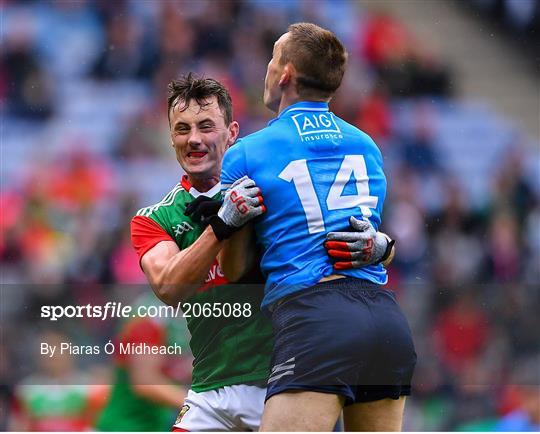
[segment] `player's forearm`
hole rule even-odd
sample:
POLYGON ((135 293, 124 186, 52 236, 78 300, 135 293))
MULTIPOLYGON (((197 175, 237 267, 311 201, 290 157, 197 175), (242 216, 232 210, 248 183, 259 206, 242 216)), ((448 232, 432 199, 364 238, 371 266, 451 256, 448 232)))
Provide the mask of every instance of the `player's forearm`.
POLYGON ((224 245, 218 257, 218 261, 221 269, 227 279, 232 282, 238 281, 247 271, 251 269, 254 264, 255 253, 254 237, 252 225, 248 224, 242 229, 233 235, 229 240, 225 241, 224 245))
POLYGON ((174 305, 190 297, 196 290, 206 280, 209 271, 217 255, 223 246, 223 242, 217 240, 211 228, 207 228, 194 244, 188 248, 177 253, 166 263, 159 276, 152 286, 158 297, 167 304, 174 305))

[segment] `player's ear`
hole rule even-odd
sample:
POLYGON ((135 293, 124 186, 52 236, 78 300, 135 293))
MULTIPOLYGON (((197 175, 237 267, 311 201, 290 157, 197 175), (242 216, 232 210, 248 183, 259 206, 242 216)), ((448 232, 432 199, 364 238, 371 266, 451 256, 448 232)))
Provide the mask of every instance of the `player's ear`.
POLYGON ((293 65, 289 61, 284 67, 282 73, 280 77, 279 84, 281 87, 285 86, 291 82, 293 77, 296 73, 296 70, 293 65))
POLYGON ((237 121, 232 121, 228 128, 229 134, 228 142, 228 146, 230 146, 237 140, 239 133, 239 125, 237 121))

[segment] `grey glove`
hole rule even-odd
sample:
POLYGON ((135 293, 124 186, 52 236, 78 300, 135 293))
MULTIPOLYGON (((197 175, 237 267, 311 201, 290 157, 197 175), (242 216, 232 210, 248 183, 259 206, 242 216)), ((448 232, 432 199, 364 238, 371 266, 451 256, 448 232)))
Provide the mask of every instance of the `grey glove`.
POLYGON ((388 258, 390 254, 395 241, 381 233, 376 231, 370 222, 366 219, 359 220, 352 215, 349 220, 351 231, 345 232, 331 232, 327 234, 327 240, 324 245, 329 256, 337 261, 333 264, 335 269, 343 269, 358 268, 382 262, 388 258))
POLYGON ((211 225, 216 236, 220 240, 226 239, 252 219, 262 214, 266 211, 260 189, 251 178, 244 176, 233 183, 224 196, 223 203, 217 213, 208 219, 209 224, 211 225))

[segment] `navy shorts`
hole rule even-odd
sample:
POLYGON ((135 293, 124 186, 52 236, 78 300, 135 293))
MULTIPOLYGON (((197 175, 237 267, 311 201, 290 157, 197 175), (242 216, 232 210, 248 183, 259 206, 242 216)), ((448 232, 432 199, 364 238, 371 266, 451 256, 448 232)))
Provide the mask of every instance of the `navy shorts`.
POLYGON ((416 361, 416 355, 410 329, 393 293, 367 281, 354 278, 344 278, 318 284, 308 289, 291 295, 279 303, 272 312, 272 322, 275 340, 266 399, 285 391, 303 390, 337 394, 346 397, 345 405, 388 398, 398 399, 401 395, 410 395, 412 377, 416 361))

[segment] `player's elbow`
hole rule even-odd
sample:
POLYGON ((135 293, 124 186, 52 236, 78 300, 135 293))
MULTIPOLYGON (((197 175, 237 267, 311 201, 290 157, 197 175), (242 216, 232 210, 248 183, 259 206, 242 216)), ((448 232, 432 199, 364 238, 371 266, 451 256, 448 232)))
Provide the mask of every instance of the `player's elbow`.
POLYGON ((187 282, 183 283, 174 283, 176 284, 169 283, 155 282, 151 285, 157 298, 158 298, 164 303, 170 306, 176 306, 180 303, 182 303, 192 296, 195 291, 200 285, 200 283, 187 282))
POLYGON ((160 284, 162 285, 152 285, 152 289, 153 289, 156 296, 158 298, 164 303, 169 306, 175 306, 179 303, 183 301, 183 297, 179 296, 178 291, 174 291, 174 288, 170 285, 160 284))

